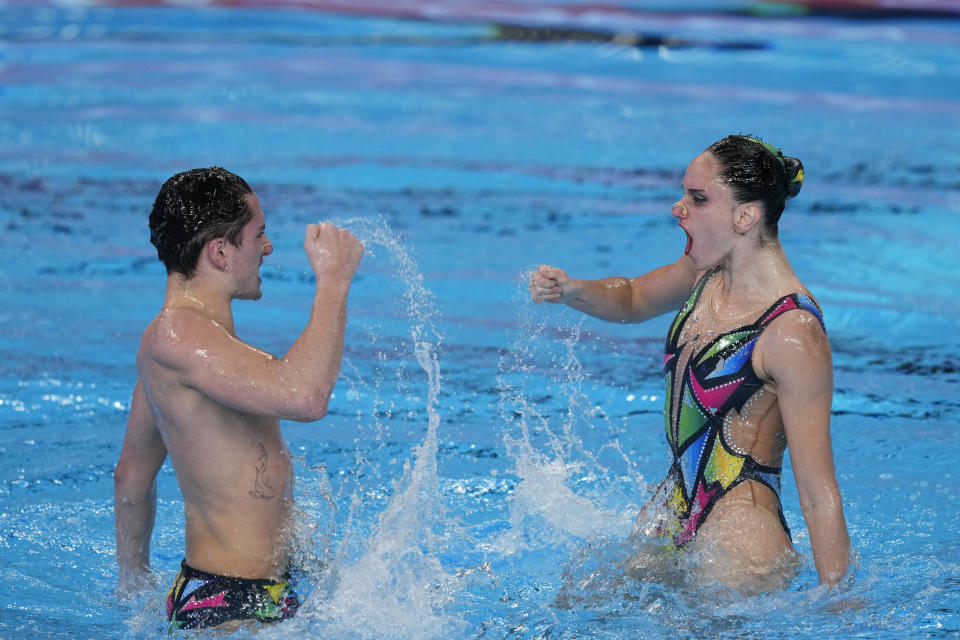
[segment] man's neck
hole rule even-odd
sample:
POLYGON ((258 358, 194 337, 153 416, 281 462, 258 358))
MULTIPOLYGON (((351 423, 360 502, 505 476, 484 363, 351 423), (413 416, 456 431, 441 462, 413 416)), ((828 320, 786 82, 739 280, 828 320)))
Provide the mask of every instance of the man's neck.
POLYGON ((202 278, 197 276, 188 279, 181 274, 173 273, 168 276, 164 304, 164 309, 183 308, 192 308, 207 316, 224 327, 233 335, 234 327, 231 304, 231 297, 223 290, 202 278))

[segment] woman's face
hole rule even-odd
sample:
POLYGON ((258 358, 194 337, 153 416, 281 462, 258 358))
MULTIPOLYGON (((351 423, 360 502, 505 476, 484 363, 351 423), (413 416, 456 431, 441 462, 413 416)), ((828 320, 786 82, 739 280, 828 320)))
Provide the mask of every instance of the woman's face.
POLYGON ((704 152, 690 163, 683 178, 683 197, 674 205, 672 213, 688 236, 685 254, 689 256, 698 270, 708 269, 722 262, 729 254, 736 235, 733 224, 735 205, 728 187, 718 177, 719 164, 712 154, 704 152))

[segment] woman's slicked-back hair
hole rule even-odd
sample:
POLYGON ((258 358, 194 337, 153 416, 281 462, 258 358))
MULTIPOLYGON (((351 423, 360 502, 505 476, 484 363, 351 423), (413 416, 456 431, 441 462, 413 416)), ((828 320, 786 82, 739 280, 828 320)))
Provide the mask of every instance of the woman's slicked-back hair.
POLYGON ((707 150, 716 158, 720 165, 719 176, 730 190, 736 204, 758 201, 762 203, 766 230, 776 235, 779 220, 785 206, 786 199, 796 196, 801 189, 803 178, 803 165, 799 159, 783 155, 779 149, 753 136, 730 135, 712 144, 707 150))
POLYGON ((211 167, 191 170, 174 175, 166 181, 159 191, 149 218, 150 240, 157 250, 158 257, 170 273, 177 272, 189 278, 194 274, 202 248, 212 239, 224 237, 235 246, 240 246, 242 230, 252 215, 245 196, 253 191, 241 177, 219 167, 211 167))

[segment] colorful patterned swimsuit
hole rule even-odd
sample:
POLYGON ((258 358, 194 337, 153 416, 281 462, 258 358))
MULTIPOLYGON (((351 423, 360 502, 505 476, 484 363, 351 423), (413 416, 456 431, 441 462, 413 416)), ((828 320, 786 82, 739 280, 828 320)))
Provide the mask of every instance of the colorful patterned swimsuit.
POLYGON ((299 599, 290 580, 250 579, 222 576, 197 570, 189 566, 184 561, 168 593, 167 606, 168 618, 173 628, 182 629, 192 629, 212 627, 234 620, 255 620, 261 622, 276 622, 294 616, 299 606, 299 599))
POLYGON ((745 406, 749 407, 764 384, 754 372, 751 356, 756 343, 766 326, 781 314, 794 309, 804 309, 813 314, 823 326, 822 313, 811 297, 798 293, 787 295, 777 301, 754 322, 719 334, 700 349, 692 351, 682 371, 676 371, 681 352, 687 343, 680 344, 682 329, 696 308, 706 284, 720 269, 714 269, 705 274, 696 285, 672 324, 667 337, 664 360, 664 372, 666 380, 665 417, 666 436, 674 458, 671 467, 658 493, 665 490, 675 521, 662 534, 672 534, 676 546, 682 546, 691 540, 716 503, 737 485, 752 480, 767 486, 777 497, 779 518, 789 537, 789 530, 779 505, 781 468, 762 465, 748 453, 737 451, 724 432, 725 418, 733 411, 741 412, 745 406), (681 395, 674 407, 674 393, 681 395))

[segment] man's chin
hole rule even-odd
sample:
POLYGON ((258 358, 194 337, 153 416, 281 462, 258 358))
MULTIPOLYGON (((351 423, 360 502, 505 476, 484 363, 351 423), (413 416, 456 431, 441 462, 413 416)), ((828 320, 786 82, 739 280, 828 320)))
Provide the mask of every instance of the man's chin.
POLYGON ((244 292, 239 294, 234 297, 234 299, 243 300, 249 300, 254 301, 258 300, 262 297, 262 293, 259 288, 255 291, 249 292, 244 292))

